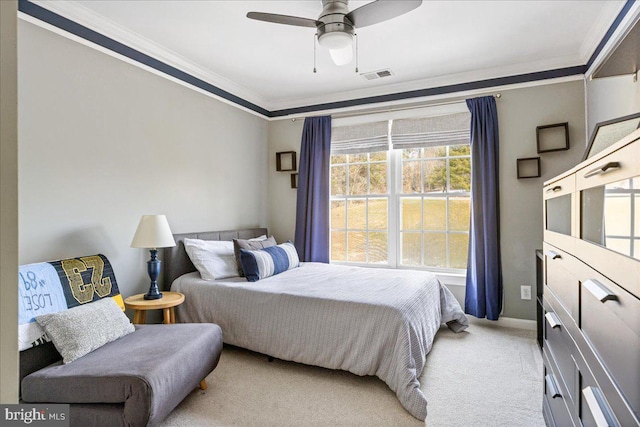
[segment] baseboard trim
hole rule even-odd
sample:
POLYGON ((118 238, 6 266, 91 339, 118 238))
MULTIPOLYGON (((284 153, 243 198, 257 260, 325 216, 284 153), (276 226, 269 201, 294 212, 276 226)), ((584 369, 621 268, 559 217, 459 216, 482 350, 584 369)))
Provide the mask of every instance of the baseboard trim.
POLYGON ((475 323, 482 323, 494 325, 502 327, 514 328, 521 329, 532 330, 536 330, 536 321, 532 320, 515 318, 503 317, 499 317, 499 321, 495 321, 484 319, 480 319, 470 316, 469 318, 475 323))

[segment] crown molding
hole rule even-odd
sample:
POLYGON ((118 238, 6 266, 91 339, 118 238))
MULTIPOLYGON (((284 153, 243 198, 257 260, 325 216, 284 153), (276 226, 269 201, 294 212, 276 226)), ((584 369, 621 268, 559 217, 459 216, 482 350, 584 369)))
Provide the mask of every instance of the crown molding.
POLYGON ((584 75, 590 77, 601 64, 612 52, 618 44, 636 22, 640 21, 640 1, 636 0, 628 0, 623 9, 619 13, 625 12, 623 16, 618 16, 612 27, 617 23, 617 27, 610 35, 608 39, 605 36, 600 43, 605 42, 600 51, 597 50, 600 46, 593 51, 591 56, 586 63, 588 67, 584 75))
POLYGON ((270 112, 270 117, 278 117, 301 113, 316 113, 323 110, 332 110, 362 105, 388 102, 447 94, 455 94, 466 91, 477 90, 529 82, 533 82, 565 77, 575 76, 582 79, 584 73, 585 65, 565 68, 503 77, 480 80, 445 86, 422 89, 406 92, 392 93, 384 95, 374 96, 320 104, 315 104, 302 107, 280 110, 274 110, 270 112))
POLYGON ((154 58, 235 95, 254 104, 262 106, 268 105, 269 102, 258 94, 188 59, 173 51, 129 30, 118 24, 73 1, 57 1, 29 0, 29 2, 37 5, 110 38, 129 47, 144 53, 154 58))
POLYGON ((371 88, 371 87, 342 92, 338 94, 299 97, 286 99, 266 99, 257 93, 222 76, 148 39, 137 34, 73 1, 61 1, 29 0, 29 1, 132 48, 207 82, 269 111, 275 111, 299 108, 306 105, 314 105, 389 94, 461 84, 472 81, 490 79, 567 67, 567 64, 582 64, 586 62, 581 55, 553 58, 546 60, 485 69, 399 83, 371 88))
POLYGON ((591 56, 596 50, 600 42, 602 41, 615 19, 625 6, 625 1, 620 1, 618 2, 613 1, 609 2, 605 2, 603 6, 604 11, 600 14, 596 23, 591 28, 589 32, 581 44, 579 56, 580 56, 580 63, 587 64, 591 56))
MULTIPOLYGON (((562 79, 583 79, 588 64, 590 70, 610 52, 632 21, 636 20, 640 12, 640 2, 636 0, 627 0, 620 9, 619 3, 613 3, 619 12, 587 62, 585 53, 601 30, 593 30, 583 45, 582 51, 576 55, 554 58, 547 60, 486 69, 395 84, 342 92, 338 95, 317 96, 300 99, 266 100, 247 88, 221 76, 151 41, 140 36, 72 1, 19 0, 19 17, 28 21, 190 88, 265 119, 275 119, 325 111, 341 111, 352 108, 363 109, 368 105, 415 102, 419 99, 432 100, 442 96, 456 96, 462 93, 487 91, 491 88, 511 87, 515 85, 543 85, 562 79), (567 63, 587 65, 566 66, 567 63)), ((606 24, 602 18, 603 23, 597 23, 596 28, 606 24)))
POLYGON ((344 91, 337 95, 321 95, 313 97, 294 98, 269 102, 269 111, 275 111, 302 108, 303 106, 324 104, 338 102, 344 102, 355 99, 383 96, 395 93, 402 93, 468 84, 473 82, 504 78, 545 72, 551 70, 572 68, 566 64, 573 64, 578 67, 583 63, 577 55, 572 57, 554 58, 549 60, 519 64, 505 67, 497 67, 436 77, 405 82, 358 89, 349 91, 344 91))
MULTIPOLYGON (((385 113, 399 109, 436 106, 458 101, 463 102, 466 98, 493 95, 510 90, 557 84, 574 81, 584 81, 584 74, 574 74, 567 76, 509 84, 501 84, 480 88, 454 91, 440 94, 372 103, 314 110, 312 115, 338 115, 342 114, 355 115, 365 115, 380 113, 385 113)), ((294 112, 288 114, 276 115, 268 118, 269 121, 304 118, 309 116, 309 112, 294 112)), ((278 110, 271 113, 278 113, 278 110)))

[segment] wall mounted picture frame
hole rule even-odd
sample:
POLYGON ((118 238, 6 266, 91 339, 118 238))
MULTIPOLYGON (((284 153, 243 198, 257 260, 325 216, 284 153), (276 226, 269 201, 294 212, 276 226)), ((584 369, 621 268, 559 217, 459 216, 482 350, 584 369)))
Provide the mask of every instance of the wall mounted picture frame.
POLYGON ((532 157, 528 158, 517 158, 517 179, 530 178, 536 178, 541 176, 541 170, 540 157, 532 157))
POLYGON ((282 152, 276 152, 276 171, 297 171, 296 152, 294 151, 286 151, 282 152))
POLYGON ((297 189, 298 187, 298 173, 292 173, 291 176, 291 188, 293 189, 297 189))
POLYGON ((569 137, 569 129, 568 122, 561 123, 539 126, 536 127, 536 133, 537 153, 543 153, 559 151, 569 150, 570 146, 569 137))
POLYGON ((631 133, 635 130, 640 128, 640 112, 637 113, 598 123, 595 127, 583 156, 582 161, 587 159, 602 151, 608 147, 631 133))

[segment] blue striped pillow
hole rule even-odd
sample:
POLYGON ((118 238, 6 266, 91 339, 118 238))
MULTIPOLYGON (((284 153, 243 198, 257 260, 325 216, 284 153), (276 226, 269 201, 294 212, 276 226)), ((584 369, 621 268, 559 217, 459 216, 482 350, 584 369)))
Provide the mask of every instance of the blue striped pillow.
POLYGON ((240 256, 243 270, 248 281, 253 282, 269 277, 299 266, 299 258, 296 250, 294 246, 290 241, 289 242, 259 250, 250 250, 240 249, 240 256))

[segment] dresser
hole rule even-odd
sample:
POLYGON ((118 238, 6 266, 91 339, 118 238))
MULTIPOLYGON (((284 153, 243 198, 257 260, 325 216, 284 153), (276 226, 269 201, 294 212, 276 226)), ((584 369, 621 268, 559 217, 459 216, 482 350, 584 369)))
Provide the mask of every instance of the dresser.
POLYGON ((544 237, 542 256, 542 330, 544 373, 543 413, 548 426, 640 426, 640 129, 568 171, 546 182, 543 189, 544 237))

